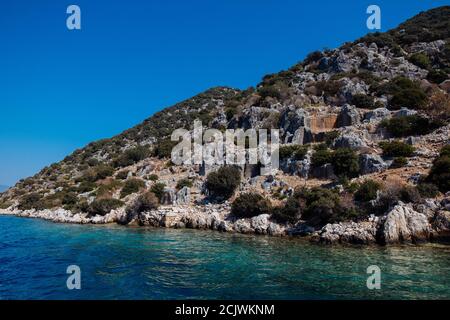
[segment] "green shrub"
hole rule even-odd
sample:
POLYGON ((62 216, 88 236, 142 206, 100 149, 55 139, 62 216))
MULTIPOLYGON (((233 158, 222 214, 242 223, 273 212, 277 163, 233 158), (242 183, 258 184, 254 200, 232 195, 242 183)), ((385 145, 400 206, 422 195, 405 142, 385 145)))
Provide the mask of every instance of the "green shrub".
POLYGON ((447 145, 443 147, 440 151, 439 157, 450 157, 450 145, 447 145))
POLYGON ((429 183, 420 183, 417 185, 417 189, 422 197, 429 198, 434 198, 438 196, 439 192, 439 190, 437 186, 433 184, 429 183))
POLYGON ((149 211, 157 209, 159 206, 159 200, 156 195, 152 192, 145 192, 137 197, 135 201, 128 207, 127 208, 127 213, 131 213, 138 214, 149 211))
POLYGON ((158 159, 170 158, 171 156, 172 149, 179 143, 175 141, 171 141, 170 139, 166 139, 157 143, 153 150, 153 156, 160 158, 158 159))
POLYGON ((400 189, 399 196, 400 200, 406 203, 419 203, 421 200, 421 196, 417 188, 412 186, 405 186, 400 189))
POLYGON ((441 150, 440 155, 434 162, 426 181, 433 184, 437 186, 442 193, 446 193, 446 192, 450 191, 450 145, 447 145, 441 150))
POLYGON ((330 150, 325 147, 325 149, 321 148, 320 149, 316 149, 312 156, 311 160, 313 168, 317 168, 332 162, 333 154, 330 150))
POLYGON ((340 201, 339 195, 335 192, 331 190, 316 187, 311 189, 302 188, 295 191, 293 196, 289 198, 283 211, 284 216, 293 217, 293 220, 300 218, 303 220, 307 221, 308 224, 314 226, 322 226, 328 223, 334 222, 339 220, 339 217, 343 212, 340 201))
POLYGON ((148 147, 144 146, 138 146, 127 150, 117 158, 113 161, 115 167, 126 167, 134 164, 148 157, 150 154, 148 147))
POLYGON ((408 164, 408 160, 404 157, 400 156, 402 157, 396 157, 394 158, 392 163, 390 167, 391 168, 400 168, 406 166, 408 164))
POLYGON ((307 147, 300 145, 287 145, 285 146, 281 146, 279 149, 279 156, 280 160, 284 160, 290 158, 294 160, 303 160, 307 153, 308 149, 307 147))
POLYGON ((121 191, 120 197, 123 198, 131 194, 136 193, 141 189, 145 187, 145 183, 143 180, 134 178, 126 181, 124 186, 121 191))
POLYGON ((438 120, 431 120, 421 116, 417 115, 410 115, 412 116, 399 117, 395 117, 390 119, 386 119, 381 122, 381 126, 385 128, 395 137, 403 137, 420 135, 424 135, 429 133, 440 127, 443 124, 438 120))
POLYGON ((103 216, 111 212, 111 211, 120 207, 123 205, 123 202, 117 199, 107 198, 104 198, 100 199, 95 199, 91 204, 89 207, 88 211, 90 216, 93 216, 98 215, 103 216))
POLYGON ((216 171, 208 174, 206 181, 206 187, 209 192, 209 195, 213 198, 224 200, 228 199, 232 196, 239 185, 241 180, 241 173, 239 169, 233 166, 223 166, 216 171))
POLYGON ((194 185, 193 184, 192 180, 188 179, 189 178, 185 178, 180 180, 177 182, 177 184, 176 188, 179 190, 183 188, 183 187, 187 187, 190 188, 194 185))
POLYGON ((82 181, 77 189, 78 193, 85 193, 93 191, 97 186, 94 182, 88 181, 82 181))
POLYGON ((19 210, 28 210, 32 209, 41 210, 43 209, 41 201, 42 198, 40 194, 36 193, 30 193, 25 195, 20 199, 18 207, 19 210))
POLYGON ((448 76, 446 72, 442 70, 437 70, 433 69, 428 73, 427 78, 430 82, 437 84, 439 84, 447 80, 448 78, 448 76))
POLYGON ((263 214, 269 214, 271 207, 270 201, 262 196, 261 194, 257 193, 245 193, 238 196, 235 200, 232 205, 231 213, 236 217, 241 218, 249 218, 257 216, 263 214))
POLYGON ((351 178, 358 176, 360 171, 359 158, 355 151, 349 148, 339 148, 333 153, 332 160, 333 167, 334 173, 338 176, 343 176, 351 178))
POLYGON ((157 197, 159 199, 161 199, 163 197, 164 193, 164 188, 167 186, 163 183, 156 183, 151 187, 150 191, 154 193, 157 197))
POLYGON ((407 78, 403 77, 398 77, 394 79, 385 87, 387 92, 393 96, 390 101, 390 105, 395 109, 399 109, 403 107, 413 109, 417 109, 421 108, 425 106, 427 101, 427 96, 425 92, 421 89, 419 84, 407 78))
POLYGON ((157 174, 150 174, 148 178, 150 181, 157 181, 159 178, 157 174))
POLYGON ((407 144, 400 141, 394 141, 388 142, 386 141, 384 142, 379 143, 379 145, 383 151, 383 156, 390 157, 411 157, 416 149, 412 146, 407 144))
POLYGON ((122 170, 117 173, 116 178, 122 180, 126 180, 128 177, 128 175, 130 171, 128 170, 122 170))
POLYGON ((365 202, 376 199, 379 190, 380 190, 381 186, 379 183, 373 180, 365 180, 360 186, 358 190, 355 194, 354 197, 356 201, 365 202))
POLYGON ((113 175, 114 171, 114 170, 111 166, 105 165, 99 165, 94 168, 95 172, 95 181, 104 179, 108 177, 113 175))
POLYGON ((319 91, 319 92, 323 92, 326 96, 334 96, 338 94, 342 86, 342 82, 335 80, 329 80, 327 81, 320 81, 316 82, 316 86, 319 91))
POLYGON ((412 109, 419 109, 424 107, 427 101, 427 97, 425 93, 420 89, 409 89, 403 90, 395 93, 390 101, 391 106, 395 109, 399 109, 404 107, 408 107, 412 109))
POLYGON ((428 56, 422 53, 415 53, 411 55, 408 60, 415 65, 423 69, 427 69, 430 68, 431 64, 430 60, 429 60, 428 56))
POLYGON ((61 196, 61 204, 69 208, 72 207, 78 203, 78 195, 73 192, 64 192, 61 196))
POLYGON ((340 133, 338 130, 334 130, 332 131, 326 132, 324 137, 324 141, 326 145, 326 146, 330 147, 337 138, 339 137, 340 133))
POLYGON ((280 91, 273 85, 268 85, 261 87, 258 91, 258 92, 262 99, 265 99, 266 97, 270 97, 278 99, 282 98, 281 97, 280 91))
POLYGON ((363 94, 357 94, 353 96, 352 99, 351 103, 357 107, 358 108, 373 109, 375 106, 374 98, 370 96, 363 94))

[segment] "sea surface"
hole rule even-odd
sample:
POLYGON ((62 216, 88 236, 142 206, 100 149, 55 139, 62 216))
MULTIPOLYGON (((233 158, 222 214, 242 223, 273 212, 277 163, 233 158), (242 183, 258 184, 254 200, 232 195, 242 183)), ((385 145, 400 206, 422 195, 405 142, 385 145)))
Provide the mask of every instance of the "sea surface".
POLYGON ((450 246, 436 245, 385 247, 320 246, 300 239, 225 234, 211 231, 159 229, 155 228, 58 224, 46 221, 0 215, 0 299, 450 299, 450 246), (376 264, 381 270, 381 290, 369 290, 366 285, 367 267, 376 264), (69 265, 78 265, 81 271, 81 290, 68 290, 66 283, 69 276, 66 272, 69 265))

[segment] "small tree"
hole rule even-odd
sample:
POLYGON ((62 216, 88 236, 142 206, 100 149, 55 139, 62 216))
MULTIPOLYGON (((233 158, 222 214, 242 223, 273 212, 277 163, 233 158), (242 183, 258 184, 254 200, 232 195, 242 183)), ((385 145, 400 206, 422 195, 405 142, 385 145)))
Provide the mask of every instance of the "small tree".
POLYGON ((163 197, 164 193, 164 189, 166 186, 165 184, 160 182, 161 183, 156 183, 152 186, 150 190, 155 194, 158 199, 161 199, 163 197))
POLYGON ((124 186, 121 191, 121 198, 123 198, 130 194, 138 192, 140 189, 145 187, 145 184, 143 180, 133 178, 126 181, 124 186))
POLYGON ((376 199, 378 191, 380 190, 381 186, 379 183, 373 180, 367 180, 362 183, 357 191, 354 196, 354 197, 356 201, 365 202, 376 199))
POLYGON ((98 215, 103 216, 111 212, 111 211, 120 207, 123 205, 123 202, 117 199, 109 198, 104 198, 102 199, 97 199, 92 202, 89 208, 89 215, 92 216, 98 215))
POLYGON ((206 183, 206 187, 209 192, 211 197, 220 200, 224 200, 228 199, 232 196, 239 185, 241 180, 241 174, 239 169, 233 166, 224 166, 215 172, 211 172, 207 177, 206 183))
POLYGON ((440 155, 434 162, 426 181, 433 184, 437 186, 442 193, 446 193, 446 192, 450 191, 450 144, 441 149, 440 155))
POLYGON ((259 193, 244 193, 239 196, 233 203, 231 213, 235 216, 239 218, 249 218, 263 214, 268 214, 270 211, 271 205, 269 200, 265 198, 259 193))
POLYGON ((383 155, 387 157, 411 157, 416 149, 412 146, 407 144, 400 141, 392 141, 390 142, 383 142, 379 143, 379 145, 383 151, 383 155))
POLYGON ((142 194, 133 202, 133 204, 127 208, 127 212, 129 213, 140 214, 140 213, 149 211, 157 209, 159 205, 159 200, 153 192, 146 192, 142 194))
POLYGON ((351 178, 355 177, 359 175, 360 168, 358 154, 357 156, 356 152, 349 148, 339 148, 334 152, 332 162, 334 171, 336 175, 351 178))

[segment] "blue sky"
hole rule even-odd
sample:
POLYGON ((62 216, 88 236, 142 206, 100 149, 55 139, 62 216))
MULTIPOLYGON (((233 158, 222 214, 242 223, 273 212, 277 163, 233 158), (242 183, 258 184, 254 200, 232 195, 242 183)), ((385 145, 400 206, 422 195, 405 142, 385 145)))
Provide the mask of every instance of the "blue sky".
POLYGON ((371 4, 380 5, 382 12, 382 30, 387 30, 421 11, 448 4, 448 1, 414 0, 353 1, 247 0, 174 0, 156 1, 126 0, 75 0, 71 2, 58 0, 8 0, 0 2, 0 184, 13 185, 18 179, 32 175, 47 165, 60 160, 74 150, 94 140, 110 137, 140 122, 158 110, 196 94, 210 87, 221 85, 243 88, 255 85, 263 75, 285 69, 302 59, 309 52, 327 47, 332 48, 366 34, 366 8, 371 4), (81 9, 82 30, 69 31, 66 27, 66 8, 71 4, 77 4, 81 9))

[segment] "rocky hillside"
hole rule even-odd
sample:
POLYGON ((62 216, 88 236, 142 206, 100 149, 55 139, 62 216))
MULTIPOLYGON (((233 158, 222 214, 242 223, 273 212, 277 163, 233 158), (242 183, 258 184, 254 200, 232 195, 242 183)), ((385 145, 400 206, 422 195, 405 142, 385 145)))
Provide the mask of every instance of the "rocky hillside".
POLYGON ((450 133, 450 7, 446 6, 421 13, 387 33, 374 33, 335 49, 314 52, 288 70, 265 76, 257 86, 243 91, 224 87, 214 88, 157 113, 139 125, 111 138, 92 143, 29 178, 20 181, 12 188, 0 195, 0 208, 9 213, 48 218, 53 220, 86 223, 117 222, 172 226, 204 227, 227 231, 279 234, 314 234, 313 239, 328 242, 372 242, 385 243, 445 238, 449 229, 450 151, 448 145, 450 133), (192 129, 195 119, 200 119, 205 127, 220 129, 279 128, 282 145, 280 149, 280 170, 270 176, 262 176, 258 165, 247 165, 241 168, 196 166, 174 166, 170 160, 170 153, 175 143, 170 141, 170 134, 177 128, 192 129), (212 211, 211 215, 203 216, 198 212, 212 211))

